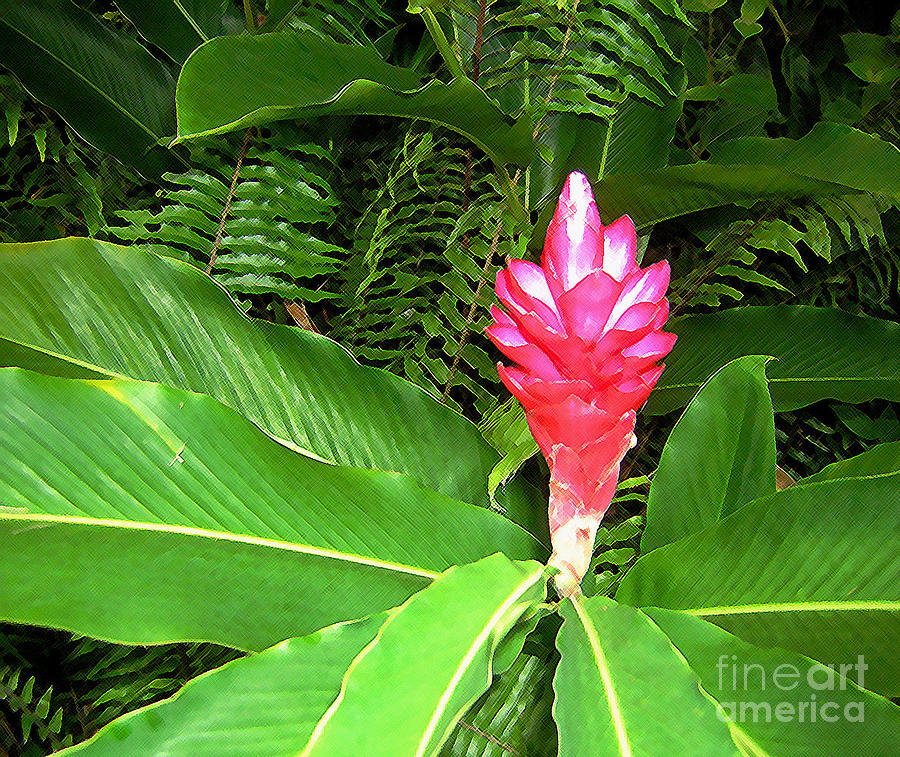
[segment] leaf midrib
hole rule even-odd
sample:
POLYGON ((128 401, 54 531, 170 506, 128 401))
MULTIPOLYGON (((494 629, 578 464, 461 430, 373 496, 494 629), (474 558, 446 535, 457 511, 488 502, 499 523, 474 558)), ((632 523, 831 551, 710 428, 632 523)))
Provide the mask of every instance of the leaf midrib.
POLYGON ((695 608, 678 608, 682 612, 696 616, 724 616, 729 615, 795 612, 857 611, 863 612, 872 611, 900 611, 900 601, 863 600, 857 601, 837 601, 766 603, 714 606, 695 608))
POLYGON ((70 524, 184 535, 239 543, 247 545, 273 548, 307 555, 357 564, 432 579, 437 578, 441 573, 414 566, 367 557, 353 553, 319 547, 311 545, 187 526, 99 518, 28 513, 18 512, 0 512, 0 521, 21 521, 28 524, 26 528, 41 527, 41 524, 70 524))
POLYGON ((579 598, 573 598, 572 602, 585 630, 606 694, 612 722, 617 736, 618 746, 621 757, 632 757, 632 752, 617 696, 608 665, 596 632, 579 598))
POLYGON ((485 644, 496 627, 505 616, 511 607, 518 601, 525 592, 541 579, 544 572, 543 566, 531 574, 514 589, 485 624, 472 643, 455 671, 437 704, 434 712, 422 736, 416 752, 415 757, 423 757, 428 747, 435 730, 461 680, 479 651, 485 644))

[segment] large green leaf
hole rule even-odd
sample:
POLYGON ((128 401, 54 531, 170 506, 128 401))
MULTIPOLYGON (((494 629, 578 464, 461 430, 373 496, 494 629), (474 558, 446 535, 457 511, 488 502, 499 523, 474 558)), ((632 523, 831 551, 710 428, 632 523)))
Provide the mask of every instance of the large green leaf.
POLYGON ((340 467, 313 460, 278 444, 231 409, 210 398, 161 385, 127 380, 89 381, 55 378, 13 368, 0 370, 0 450, 0 499, 3 503, 0 615, 7 620, 55 625, 91 635, 135 643, 203 638, 254 650, 348 617, 358 617, 396 605, 452 564, 471 562, 501 549, 517 559, 535 556, 535 539, 498 514, 428 491, 402 475, 340 467))
POLYGON ((849 478, 870 477, 900 471, 900 440, 877 445, 864 453, 827 465, 819 472, 801 480, 798 484, 806 484, 841 478, 849 478))
POLYGON ((815 180, 792 173, 780 167, 762 164, 737 166, 701 162, 693 164, 670 166, 650 171, 607 175, 592 186, 602 220, 607 223, 627 213, 633 219, 639 231, 650 228, 657 223, 701 210, 737 203, 747 205, 759 201, 842 194, 849 191, 838 184, 815 180))
POLYGON ((155 144, 175 132, 174 105, 175 83, 168 69, 135 41, 67 0, 0 0, 0 62, 14 73, 33 96, 55 110, 81 136, 94 146, 133 166, 149 177, 157 177, 166 171, 177 171, 180 164, 173 154, 155 144))
POLYGON ((152 2, 145 0, 114 0, 122 12, 135 26, 144 38, 161 48, 176 62, 182 64, 196 47, 214 37, 237 33, 243 30, 244 25, 233 3, 222 4, 221 0, 156 0, 152 2))
POLYGON ((653 478, 647 506, 647 525, 641 540, 641 551, 645 553, 695 532, 734 512, 740 505, 775 492, 775 440, 774 417, 765 374, 767 358, 763 356, 747 356, 733 361, 718 371, 699 391, 674 428, 663 450, 658 469, 653 478))
POLYGON ((339 693, 345 670, 365 646, 372 641, 385 618, 380 615, 359 621, 331 626, 300 638, 293 638, 257 654, 236 660, 189 682, 174 697, 124 715, 102 729, 92 739, 60 753, 85 757, 150 757, 164 754, 168 757, 243 757, 254 754, 270 757, 297 757, 322 715, 339 693))
MULTIPOLYGON (((505 672, 495 678, 489 689, 462 718, 440 752, 441 757, 507 757, 511 755, 555 755, 557 751, 557 732, 552 717, 553 692, 552 681, 558 656, 552 642, 548 648, 536 642, 536 638, 543 633, 539 629, 528 637, 522 653, 505 672)), ((558 629, 558 616, 545 616, 541 622, 546 626, 554 625, 558 629)))
POLYGON ((261 650, 279 641, 328 623, 400 604, 434 578, 428 571, 413 572, 397 567, 380 568, 343 555, 278 540, 236 535, 222 531, 104 519, 49 515, 18 515, 0 510, 0 575, 4 588, 0 603, 0 617, 5 621, 60 628, 118 643, 151 644, 185 641, 209 641, 240 649, 261 650))
POLYGON ((714 625, 684 613, 649 607, 646 612, 668 637, 700 679, 704 691, 718 703, 722 716, 730 720, 735 740, 749 754, 776 757, 806 757, 810 755, 888 755, 896 751, 897 734, 900 730, 900 708, 856 685, 865 683, 865 669, 860 666, 845 667, 843 676, 806 657, 781 650, 765 649, 744 642, 714 625))
POLYGON ((727 725, 717 718, 714 705, 702 695, 695 675, 656 626, 639 610, 620 605, 605 597, 581 598, 562 601, 561 612, 565 619, 556 641, 561 657, 554 681, 556 696, 554 714, 559 732, 559 757, 623 757, 670 754, 718 757, 735 752, 727 725))
POLYGON ((435 80, 423 86, 416 72, 384 63, 371 48, 336 43, 310 32, 285 31, 268 34, 214 39, 201 46, 186 63, 179 77, 177 96, 178 141, 268 123, 275 120, 335 115, 369 114, 419 118, 446 126, 470 138, 498 164, 528 165, 532 155, 531 127, 527 118, 511 119, 472 80, 457 79, 448 84, 435 80), (234 61, 223 72, 223 62, 234 61))
POLYGON ((897 506, 900 472, 867 479, 843 479, 795 487, 750 503, 713 526, 643 556, 625 576, 615 597, 629 604, 677 609, 708 619, 745 640, 763 646, 780 646, 831 664, 854 663, 861 654, 869 665, 866 686, 881 693, 900 693, 900 658, 895 654, 900 642, 900 516, 897 506))
MULTIPOLYGON (((676 124, 682 113, 682 103, 676 98, 668 98, 663 108, 631 96, 619 107, 609 123, 573 113, 553 114, 547 118, 538 141, 553 153, 550 164, 539 154, 533 159, 529 184, 530 208, 542 209, 529 241, 529 248, 538 253, 543 247, 547 228, 555 210, 556 200, 563 183, 570 172, 576 169, 585 172, 594 185, 601 175, 652 171, 666 165, 676 124)), ((601 204, 602 219, 607 223, 616 218, 601 204)))
MULTIPOLYGON (((545 595, 545 567, 533 562, 513 563, 502 555, 494 555, 471 565, 452 568, 426 589, 414 596, 384 624, 374 642, 366 647, 349 668, 339 696, 319 722, 301 756, 365 754, 369 757, 408 755, 435 755, 465 711, 490 685, 495 652, 521 616, 532 611, 545 595)), ((505 658, 521 649, 524 636, 518 633, 504 651, 505 658)))
POLYGON ((874 398, 900 400, 900 323, 853 315, 833 309, 804 306, 759 306, 727 309, 716 313, 694 315, 672 321, 666 328, 678 335, 678 341, 666 361, 666 368, 647 405, 646 412, 664 413, 686 404, 704 382, 724 364, 744 355, 769 355, 776 358, 768 367, 769 386, 775 410, 792 410, 829 397, 857 403, 874 398))
MULTIPOLYGON (((147 252, 85 239, 73 239, 18 245, 0 245, 0 365, 16 365, 74 376, 80 364, 86 377, 123 375, 209 394, 239 411, 266 431, 330 461, 357 467, 399 471, 455 499, 488 505, 486 478, 498 458, 474 425, 412 385, 384 371, 359 366, 345 349, 328 339, 300 329, 247 319, 218 285, 192 266, 147 252), (452 450, 452 454, 435 457, 435 450, 452 450)), ((531 503, 498 496, 499 500, 516 519, 528 511, 531 503)))
POLYGON ((877 137, 842 124, 821 122, 816 124, 810 132, 800 139, 748 137, 718 143, 710 148, 710 161, 720 164, 764 164, 778 166, 802 176, 827 182, 837 183, 849 189, 900 197, 900 150, 894 145, 877 137))
POLYGON ((748 137, 716 143, 710 160, 646 171, 610 174, 594 185, 594 194, 603 217, 610 220, 628 212, 639 228, 696 211, 731 204, 750 204, 766 199, 835 195, 865 191, 900 196, 900 150, 888 142, 846 126, 834 124, 820 124, 800 140, 748 137))

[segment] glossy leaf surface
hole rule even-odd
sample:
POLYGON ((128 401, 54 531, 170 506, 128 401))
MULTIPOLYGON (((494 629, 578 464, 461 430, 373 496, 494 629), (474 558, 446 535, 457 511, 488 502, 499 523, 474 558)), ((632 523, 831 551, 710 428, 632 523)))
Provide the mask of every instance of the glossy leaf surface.
MULTIPOLYGON (((330 461, 349 466, 402 472, 455 499, 487 505, 487 476, 498 458, 474 425, 412 385, 384 371, 360 366, 345 349, 328 339, 304 330, 245 318, 222 288, 192 266, 144 251, 86 239, 71 239, 29 244, 0 245, 0 365, 18 365, 70 376, 81 366, 84 377, 123 376, 165 383, 179 388, 205 393, 232 407, 272 435, 330 461), (435 449, 450 449, 454 454, 436 460, 435 449)), ((514 515, 528 510, 529 503, 506 496, 497 498, 514 515)))
POLYGON ((133 39, 98 20, 93 14, 66 0, 1 0, 0 5, 0 62, 12 70, 34 97, 53 109, 83 138, 97 148, 136 168, 150 178, 157 178, 165 171, 177 171, 181 163, 157 141, 175 134, 174 79, 166 67, 133 39))
POLYGON ((640 755, 673 754, 718 756, 733 753, 733 748, 727 725, 716 717, 714 706, 700 692, 697 678, 655 625, 639 610, 618 604, 605 597, 581 598, 562 601, 561 612, 565 619, 556 641, 561 657, 554 682, 555 695, 554 714, 559 731, 559 757, 629 757, 640 755))
POLYGON ((830 664, 855 662, 861 653, 870 666, 866 686, 880 693, 896 694, 900 673, 900 664, 894 651, 900 642, 900 563, 897 559, 900 537, 896 493, 900 472, 867 479, 842 479, 786 489, 774 495, 751 502, 718 523, 640 558, 623 580, 615 597, 629 604, 677 609, 708 619, 748 642, 764 646, 779 646, 830 664))
MULTIPOLYGON (((545 597, 545 567, 535 562, 514 563, 501 555, 494 555, 471 565, 455 567, 410 600, 384 624, 375 641, 364 649, 349 668, 339 697, 324 715, 301 754, 306 756, 363 754, 379 757, 435 755, 463 713, 490 686, 494 653, 520 617, 533 609, 545 597)), ((525 638, 519 634, 503 654, 509 665, 525 638)))
POLYGON ((373 639, 385 617, 380 615, 359 621, 331 626, 306 636, 287 640, 260 653, 234 661, 189 682, 173 697, 120 717, 89 740, 61 753, 86 757, 117 757, 124 754, 137 757, 165 754, 169 757, 244 757, 251 754, 264 754, 268 757, 293 757, 300 750, 321 716, 339 693, 344 672, 358 653, 373 639))
POLYGON ((891 754, 900 724, 900 708, 886 700, 859 687, 859 681, 865 682, 867 670, 854 664, 845 666, 844 676, 807 657, 777 649, 766 649, 746 643, 716 626, 684 613, 649 607, 645 612, 661 629, 700 678, 704 691, 718 702, 722 716, 730 720, 735 740, 750 754, 784 757, 804 757, 810 754, 891 754))
POLYGON ((498 514, 447 498, 397 474, 351 469, 312 460, 277 443, 235 412, 208 397, 154 384, 126 380, 87 382, 57 378, 15 369, 0 369, 3 402, 0 419, 0 501, 4 502, 1 615, 8 620, 52 625, 106 638, 135 643, 206 639, 253 650, 327 624, 392 607, 426 585, 442 570, 503 549, 513 557, 530 557, 540 550, 533 538, 498 514), (20 577, 23 558, 32 568, 20 577))
POLYGON ((766 357, 748 356, 733 361, 717 372, 699 391, 669 436, 651 485, 647 509, 647 525, 641 540, 641 551, 645 553, 697 531, 732 513, 742 504, 775 492, 775 440, 774 417, 766 379, 766 357))
POLYGON ((532 155, 531 127, 526 117, 517 121, 505 115, 492 99, 470 79, 456 79, 448 84, 435 80, 423 85, 416 72, 384 63, 371 48, 336 43, 313 34, 289 30, 250 37, 217 38, 203 45, 188 61, 179 76, 177 102, 178 140, 228 132, 281 119, 308 118, 324 115, 380 115, 419 118, 443 125, 468 137, 499 164, 527 165, 532 155), (229 69, 229 77, 221 77, 222 60, 240 60, 240 65, 229 69))
POLYGON ((770 355, 776 359, 768 365, 767 372, 773 404, 776 411, 796 409, 828 397, 856 403, 877 397, 900 401, 900 325, 889 321, 853 315, 829 308, 781 305, 732 308, 713 313, 693 315, 671 321, 666 327, 678 335, 678 341, 666 361, 666 368, 644 412, 663 413, 686 404, 706 379, 731 360, 747 355, 770 355))

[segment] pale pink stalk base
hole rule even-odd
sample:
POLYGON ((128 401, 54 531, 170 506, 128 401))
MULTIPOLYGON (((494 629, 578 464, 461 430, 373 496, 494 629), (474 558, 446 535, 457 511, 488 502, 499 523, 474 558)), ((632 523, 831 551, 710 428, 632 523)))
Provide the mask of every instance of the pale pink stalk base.
POLYGON ((551 468, 549 523, 554 552, 550 562, 562 571, 556 578, 558 590, 566 594, 576 592, 589 565, 596 532, 615 492, 621 460, 634 442, 636 411, 645 402, 664 368, 657 362, 671 350, 676 337, 661 330, 669 314, 666 296, 670 268, 665 260, 642 270, 636 263, 636 233, 631 219, 626 215, 604 228, 586 176, 577 172, 568 177, 546 237, 541 266, 512 258, 496 278, 496 294, 507 311, 492 307, 494 322, 485 332, 515 366, 498 365, 499 376, 524 407, 530 429, 551 468))

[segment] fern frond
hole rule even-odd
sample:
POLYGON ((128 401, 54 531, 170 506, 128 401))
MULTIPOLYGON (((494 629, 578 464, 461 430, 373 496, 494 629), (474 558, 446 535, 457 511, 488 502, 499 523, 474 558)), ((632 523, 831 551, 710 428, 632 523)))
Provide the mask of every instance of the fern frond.
POLYGON ((661 3, 648 4, 635 0, 616 0, 609 2, 587 0, 567 6, 562 3, 551 5, 533 0, 525 0, 516 7, 493 16, 486 27, 480 83, 510 111, 527 108, 537 122, 546 112, 570 112, 608 118, 626 96, 633 95, 661 105, 663 96, 674 94, 667 79, 667 65, 679 62, 664 33, 662 17, 675 11, 660 9, 661 3))
MULTIPOLYGON (((733 221, 707 241, 702 254, 710 261, 696 269, 688 276, 675 282, 683 306, 717 306, 728 300, 741 300, 747 284, 793 294, 798 283, 807 291, 811 282, 797 277, 809 273, 811 261, 818 258, 828 264, 848 252, 867 250, 874 244, 883 251, 888 248, 881 219, 882 215, 896 205, 894 201, 874 195, 860 193, 821 198, 802 204, 788 203, 775 210, 778 216, 759 219, 743 218, 733 221), (783 265, 789 257, 794 266, 783 265)), ((881 292, 886 297, 889 289, 882 285, 881 292)))
POLYGON ((71 745, 74 737, 70 733, 62 737, 63 715, 63 708, 54 706, 53 687, 42 688, 38 686, 34 675, 23 674, 23 668, 0 665, 0 703, 4 703, 20 724, 20 734, 13 734, 19 746, 24 746, 30 742, 40 742, 55 751, 71 745))
POLYGON ((124 713, 173 695, 187 680, 239 657, 243 653, 211 644, 170 644, 152 647, 129 647, 112 644, 84 637, 74 639, 61 665, 71 683, 79 692, 80 709, 84 711, 86 737, 124 713))
MULTIPOLYGON (((322 290, 322 277, 338 270, 344 250, 321 239, 335 219, 337 202, 327 181, 321 177, 331 166, 327 154, 315 145, 300 143, 273 149, 265 145, 250 147, 243 162, 224 224, 215 260, 214 277, 227 289, 237 295, 273 294, 281 298, 316 302, 334 295, 322 290)), ((116 240, 141 243, 163 255, 179 254, 182 259, 204 268, 216 243, 219 225, 225 210, 234 168, 220 156, 211 152, 199 156, 203 167, 164 176, 171 187, 158 192, 161 208, 119 211, 116 215, 128 224, 106 229, 116 240)))
MULTIPOLYGON (((496 370, 479 331, 484 328, 491 297, 490 288, 477 285, 484 278, 492 281, 500 263, 499 259, 486 265, 501 206, 500 197, 488 171, 472 171, 467 200, 466 152, 444 137, 413 126, 391 158, 386 171, 373 165, 379 184, 365 195, 366 204, 352 233, 354 249, 338 274, 341 282, 334 315, 327 318, 330 334, 361 358, 405 377, 441 399, 448 381, 481 411, 495 404, 496 370), (467 318, 478 291, 477 317, 469 324, 467 318)), ((452 395, 446 401, 456 404, 452 395)))

